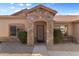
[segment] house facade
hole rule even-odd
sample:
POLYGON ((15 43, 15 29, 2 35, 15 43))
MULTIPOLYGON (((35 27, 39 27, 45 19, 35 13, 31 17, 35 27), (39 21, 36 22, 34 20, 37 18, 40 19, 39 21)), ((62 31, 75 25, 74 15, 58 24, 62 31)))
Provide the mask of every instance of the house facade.
POLYGON ((28 10, 26 9, 24 9, 9 16, 0 16, 0 41, 11 41, 11 42, 15 41, 19 41, 18 37, 17 36, 17 30, 22 30, 27 31, 27 45, 32 46, 36 44, 41 41, 45 44, 46 44, 48 48, 52 48, 51 47, 53 44, 53 34, 54 28, 61 28, 63 32, 65 32, 69 35, 73 36, 77 41, 78 43, 79 41, 79 31, 78 33, 79 27, 79 20, 78 22, 79 18, 79 15, 75 15, 63 16, 56 16, 57 11, 53 10, 42 5, 39 5, 33 8, 28 10), (62 29, 64 28, 65 30, 62 29))

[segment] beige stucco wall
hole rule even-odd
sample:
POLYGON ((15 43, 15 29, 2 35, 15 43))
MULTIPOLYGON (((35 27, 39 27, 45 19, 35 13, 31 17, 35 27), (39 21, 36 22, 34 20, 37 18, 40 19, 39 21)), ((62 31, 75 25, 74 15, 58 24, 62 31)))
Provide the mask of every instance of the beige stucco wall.
POLYGON ((73 33, 74 31, 73 35, 79 44, 79 23, 75 23, 74 25, 74 29, 73 27, 74 30, 73 33))
POLYGON ((28 23, 27 23, 26 19, 0 19, 0 37, 9 37, 9 26, 12 24, 25 24, 25 29, 27 29, 27 27, 28 23))
POLYGON ((68 35, 74 36, 73 35, 73 24, 72 23, 68 23, 68 35))

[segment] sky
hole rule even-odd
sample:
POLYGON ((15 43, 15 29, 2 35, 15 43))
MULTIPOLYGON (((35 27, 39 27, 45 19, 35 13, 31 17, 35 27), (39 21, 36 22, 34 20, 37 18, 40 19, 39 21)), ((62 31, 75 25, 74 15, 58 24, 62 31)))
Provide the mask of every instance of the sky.
MULTIPOLYGON (((79 3, 41 3, 43 5, 49 8, 56 10, 58 12, 57 15, 79 15, 79 3)), ((21 10, 26 8, 29 9, 34 7, 40 4, 40 3, 0 3, 0 15, 10 15, 21 10)))

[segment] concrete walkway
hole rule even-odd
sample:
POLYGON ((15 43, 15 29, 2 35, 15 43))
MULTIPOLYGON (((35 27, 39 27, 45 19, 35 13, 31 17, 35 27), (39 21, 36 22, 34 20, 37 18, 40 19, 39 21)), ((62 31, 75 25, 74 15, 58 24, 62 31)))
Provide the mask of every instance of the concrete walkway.
POLYGON ((44 56, 48 55, 48 52, 46 46, 43 44, 37 44, 36 46, 35 44, 32 55, 34 56, 35 55, 40 56, 44 56))

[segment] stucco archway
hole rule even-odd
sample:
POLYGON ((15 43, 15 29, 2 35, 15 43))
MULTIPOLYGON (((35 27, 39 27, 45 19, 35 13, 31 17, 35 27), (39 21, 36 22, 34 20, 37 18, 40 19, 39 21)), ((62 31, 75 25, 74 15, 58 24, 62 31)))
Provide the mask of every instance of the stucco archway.
POLYGON ((47 39, 47 23, 44 21, 38 21, 34 22, 34 43, 41 43, 39 42, 44 43, 45 43, 47 39))

